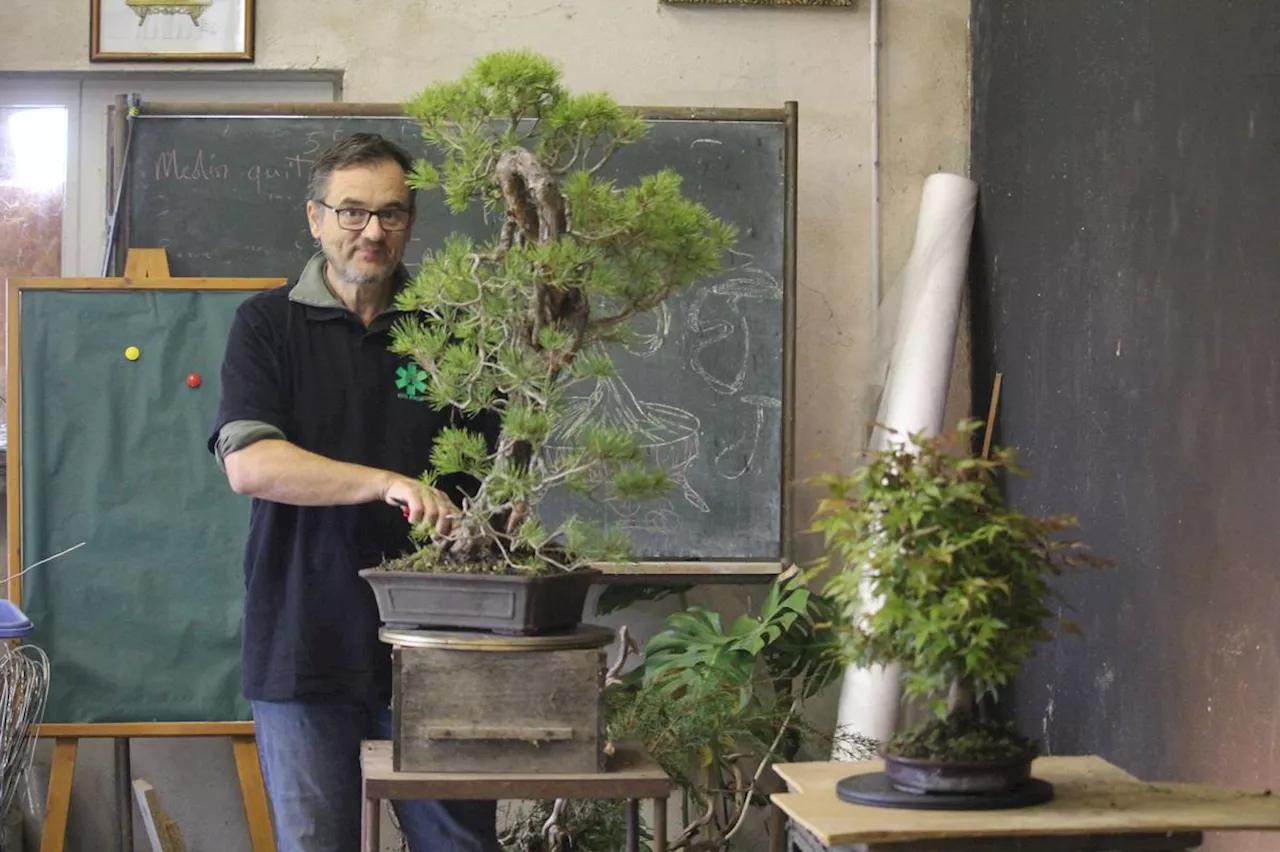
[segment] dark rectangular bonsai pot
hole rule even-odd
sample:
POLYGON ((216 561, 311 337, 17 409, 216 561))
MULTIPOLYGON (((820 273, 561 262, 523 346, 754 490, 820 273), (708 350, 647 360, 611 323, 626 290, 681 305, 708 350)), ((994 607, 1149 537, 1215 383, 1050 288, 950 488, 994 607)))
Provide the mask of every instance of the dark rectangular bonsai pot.
POLYGON ((498 633, 528 635, 571 629, 580 624, 590 586, 602 575, 598 570, 588 569, 530 577, 514 575, 389 571, 374 568, 358 572, 373 588, 381 619, 391 629, 443 628, 478 630, 498 633))

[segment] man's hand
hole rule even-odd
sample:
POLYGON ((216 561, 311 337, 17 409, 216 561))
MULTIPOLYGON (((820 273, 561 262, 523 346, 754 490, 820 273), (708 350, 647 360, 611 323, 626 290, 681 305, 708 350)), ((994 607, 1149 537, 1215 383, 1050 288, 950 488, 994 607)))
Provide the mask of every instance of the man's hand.
POLYGON ((383 500, 388 503, 399 506, 404 510, 408 522, 413 526, 432 526, 436 535, 446 535, 453 527, 453 516, 459 511, 445 493, 421 482, 407 477, 394 478, 383 493, 383 500))

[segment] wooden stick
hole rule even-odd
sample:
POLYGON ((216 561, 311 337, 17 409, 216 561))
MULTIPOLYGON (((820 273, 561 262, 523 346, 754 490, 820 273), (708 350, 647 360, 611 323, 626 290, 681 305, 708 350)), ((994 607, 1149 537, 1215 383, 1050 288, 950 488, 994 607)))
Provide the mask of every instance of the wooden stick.
POLYGON ((996 373, 993 385, 992 395, 985 430, 982 453, 982 459, 988 459, 992 440, 994 425, 1002 384, 1002 373, 996 373))
POLYGON ((150 852, 185 852, 185 845, 182 840, 179 828, 171 816, 164 811, 160 804, 158 796, 153 786, 144 780, 138 779, 132 783, 136 803, 144 825, 151 848, 150 852))

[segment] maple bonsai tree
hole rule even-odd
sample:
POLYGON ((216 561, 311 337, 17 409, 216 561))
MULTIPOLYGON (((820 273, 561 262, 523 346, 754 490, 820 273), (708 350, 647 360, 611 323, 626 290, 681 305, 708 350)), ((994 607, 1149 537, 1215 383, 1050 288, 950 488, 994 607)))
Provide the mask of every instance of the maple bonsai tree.
POLYGON ((547 442, 566 417, 569 390, 576 384, 617 375, 607 344, 627 339, 630 322, 719 269, 736 236, 735 229, 682 195, 681 177, 666 168, 623 187, 600 175, 617 150, 643 139, 648 126, 603 93, 571 94, 561 84, 559 68, 545 58, 522 50, 485 55, 460 79, 429 86, 405 106, 429 145, 444 155, 439 167, 424 159, 416 163, 408 182, 418 190, 439 190, 455 214, 479 203, 495 226, 492 238, 482 243, 457 233, 427 255, 396 306, 414 314, 394 328, 392 348, 426 370, 428 401, 500 424, 496 447, 479 431, 450 427, 435 439, 427 481, 450 474, 468 474, 478 485, 462 503, 450 534, 420 534, 422 546, 398 565, 416 570, 537 573, 578 568, 598 559, 626 559, 626 538, 572 517, 553 530, 543 527, 536 506, 554 488, 565 488, 607 500, 645 499, 660 495, 669 485, 669 474, 647 458, 634 433, 623 425, 598 423, 581 432, 571 448, 552 451, 547 442), (524 519, 509 530, 505 521, 514 511, 524 519))
POLYGON ((913 435, 870 454, 868 462, 853 474, 821 477, 828 493, 816 512, 813 528, 824 534, 828 552, 823 562, 838 569, 823 591, 843 609, 845 652, 849 661, 860 665, 899 664, 904 672, 904 693, 931 702, 933 718, 894 737, 884 748, 886 755, 940 761, 994 761, 1029 758, 1036 744, 1005 724, 983 718, 979 704, 1011 679, 1037 644, 1052 637, 1048 626, 1056 621, 1072 631, 1076 626, 1053 612, 1050 578, 1068 567, 1104 564, 1084 551, 1083 545, 1060 535, 1077 524, 1073 516, 1034 517, 1006 505, 997 477, 1022 472, 1011 449, 995 448, 989 458, 967 456, 956 449, 967 447, 981 423, 964 419, 954 434, 932 437, 913 435))

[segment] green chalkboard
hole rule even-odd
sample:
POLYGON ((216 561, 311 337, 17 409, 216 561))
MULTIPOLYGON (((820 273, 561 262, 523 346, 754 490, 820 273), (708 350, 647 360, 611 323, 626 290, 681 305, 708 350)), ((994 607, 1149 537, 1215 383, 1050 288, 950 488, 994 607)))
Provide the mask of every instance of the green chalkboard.
MULTIPOLYGON (((793 262, 795 110, 733 111, 658 115, 645 142, 621 150, 601 174, 625 184, 664 167, 683 175, 685 192, 740 228, 741 238, 724 274, 703 282, 658 313, 640 320, 641 344, 615 351, 622 379, 600 385, 581 399, 581 415, 636 423, 655 458, 672 469, 679 486, 668 499, 631 510, 585 506, 558 495, 543 508, 550 523, 570 511, 582 512, 631 533, 637 559, 777 564, 787 557, 793 262)), ((145 106, 129 123, 124 202, 118 225, 128 248, 166 248, 173 274, 185 276, 296 276, 315 248, 305 222, 306 183, 315 154, 335 139, 355 131, 377 131, 404 144, 412 154, 429 156, 412 121, 387 115, 309 114, 292 105, 268 114, 243 114, 244 107, 185 109, 180 105, 145 106)), ((459 217, 450 214, 436 194, 420 199, 419 221, 405 258, 410 269, 451 232, 462 231, 484 240, 494 233, 477 209, 459 217)))
POLYGON ((30 571, 22 579, 22 606, 36 627, 29 640, 49 653, 52 668, 47 723, 243 721, 250 709, 241 696, 239 656, 243 578, 241 558, 249 517, 249 500, 233 493, 204 446, 217 404, 219 367, 234 311, 248 293, 227 291, 28 290, 20 295, 22 530, 22 555, 27 565, 83 542, 82 547, 30 571), (130 346, 140 350, 136 361, 124 356, 130 346), (191 374, 201 377, 198 388, 187 384, 191 374))

